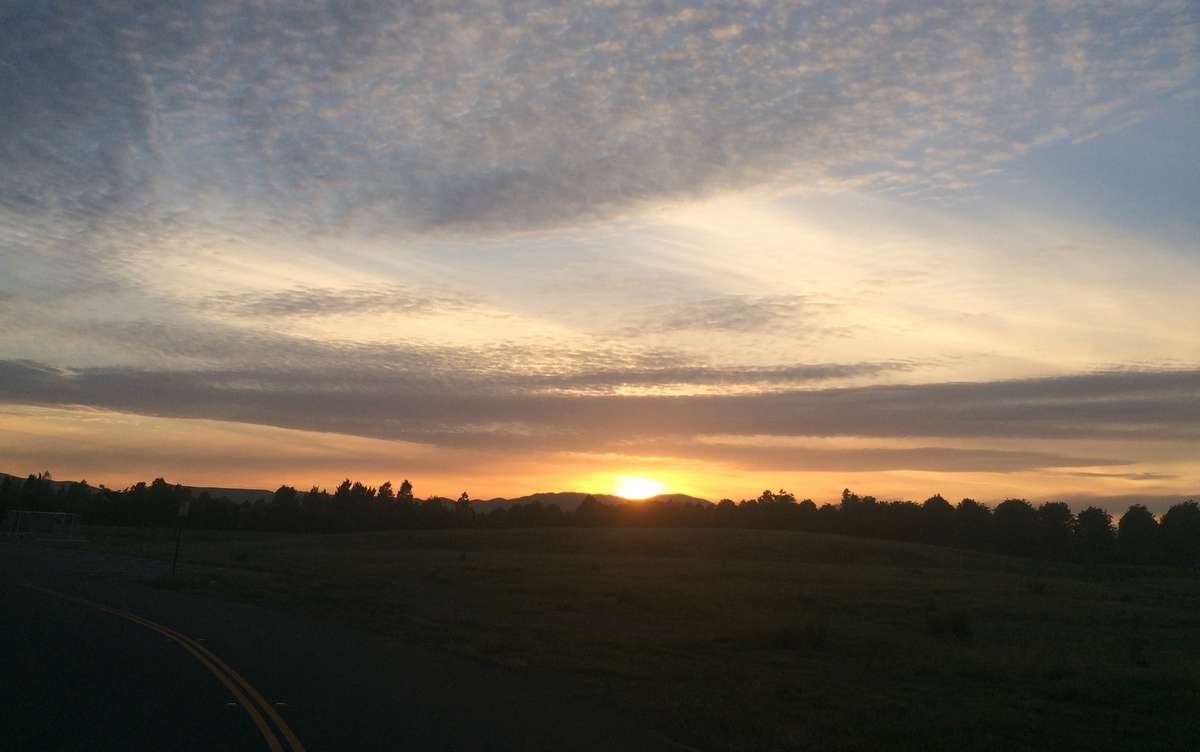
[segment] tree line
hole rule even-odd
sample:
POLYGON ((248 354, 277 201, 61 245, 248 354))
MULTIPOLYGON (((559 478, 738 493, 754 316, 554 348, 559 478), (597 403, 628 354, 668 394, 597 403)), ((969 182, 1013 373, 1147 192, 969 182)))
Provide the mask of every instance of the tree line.
POLYGON ((811 499, 797 500, 792 492, 767 490, 754 498, 710 504, 652 501, 617 506, 605 504, 588 495, 574 511, 534 501, 480 513, 465 491, 457 500, 440 497, 417 498, 407 479, 395 488, 390 482, 374 487, 346 479, 332 492, 312 486, 307 492, 283 485, 267 498, 240 502, 159 480, 116 490, 79 483, 53 483, 46 472, 22 480, 6 477, 0 484, 0 513, 7 509, 76 512, 87 525, 174 526, 181 501, 190 503, 189 526, 198 528, 306 532, 341 532, 412 528, 601 527, 639 526, 789 529, 923 543, 1053 560, 1200 566, 1200 506, 1193 500, 1174 505, 1159 519, 1143 505, 1132 505, 1118 520, 1095 506, 1076 513, 1064 502, 1047 502, 1036 506, 1023 499, 1010 498, 993 507, 967 498, 954 505, 938 494, 922 502, 881 500, 844 490, 838 503, 817 505, 811 499))

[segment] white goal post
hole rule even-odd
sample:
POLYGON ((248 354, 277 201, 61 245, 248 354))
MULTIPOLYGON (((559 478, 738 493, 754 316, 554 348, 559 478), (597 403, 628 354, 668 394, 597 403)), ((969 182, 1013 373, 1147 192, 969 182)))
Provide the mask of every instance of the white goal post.
POLYGON ((0 533, 9 536, 30 537, 49 540, 81 540, 80 514, 61 512, 47 512, 27 510, 7 510, 0 528, 0 533))

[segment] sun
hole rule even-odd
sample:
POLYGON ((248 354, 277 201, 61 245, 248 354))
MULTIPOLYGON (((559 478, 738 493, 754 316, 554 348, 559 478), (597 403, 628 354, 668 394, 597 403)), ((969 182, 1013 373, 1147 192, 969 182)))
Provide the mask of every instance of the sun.
POLYGON ((615 494, 627 499, 644 499, 662 493, 665 489, 664 485, 658 481, 646 478, 629 476, 618 476, 614 489, 615 494))

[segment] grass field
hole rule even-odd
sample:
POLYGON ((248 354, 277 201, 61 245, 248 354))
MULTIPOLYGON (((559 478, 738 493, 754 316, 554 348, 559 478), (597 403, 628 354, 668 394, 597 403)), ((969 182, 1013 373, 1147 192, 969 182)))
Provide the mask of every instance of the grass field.
MULTIPOLYGON (((421 531, 309 536, 188 531, 178 585, 342 620, 387 635, 526 670, 567 674, 681 742, 706 750, 852 749, 1200 749, 1200 578, 1194 573, 1116 568, 1096 570, 921 546, 782 531, 641 529, 425 530, 421 531)), ((105 529, 91 531, 92 547, 168 558, 174 531, 105 529)))

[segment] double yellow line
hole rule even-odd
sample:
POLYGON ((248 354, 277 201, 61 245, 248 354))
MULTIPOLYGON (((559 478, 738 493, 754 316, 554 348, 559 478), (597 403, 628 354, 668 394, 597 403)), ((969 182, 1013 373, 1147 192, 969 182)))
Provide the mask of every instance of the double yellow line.
POLYGON ((285 752, 271 724, 276 728, 293 752, 305 752, 305 748, 285 721, 251 684, 214 654, 196 641, 170 628, 126 611, 88 600, 29 584, 24 584, 28 588, 64 600, 84 605, 114 615, 156 631, 179 645, 193 656, 224 685, 246 712, 260 732, 271 752, 285 752))

